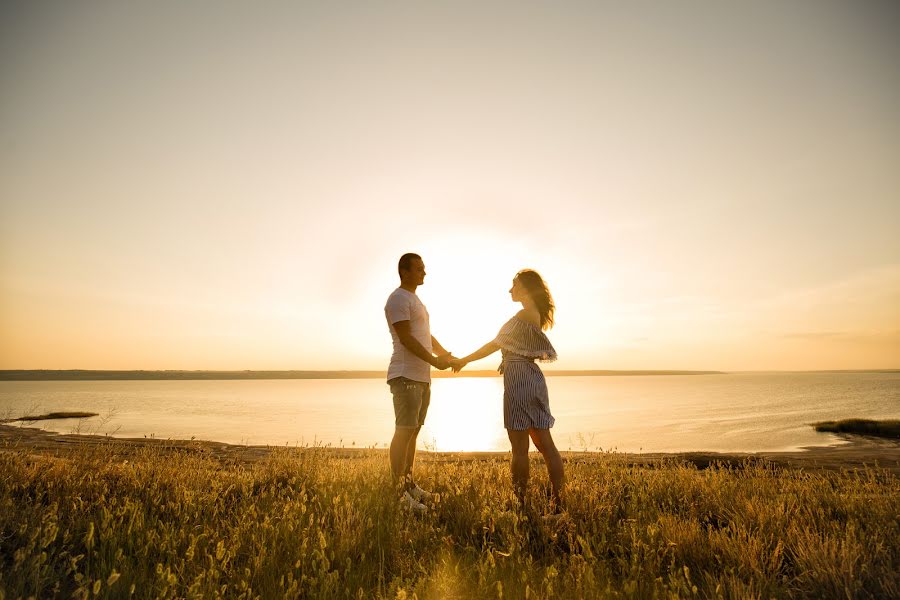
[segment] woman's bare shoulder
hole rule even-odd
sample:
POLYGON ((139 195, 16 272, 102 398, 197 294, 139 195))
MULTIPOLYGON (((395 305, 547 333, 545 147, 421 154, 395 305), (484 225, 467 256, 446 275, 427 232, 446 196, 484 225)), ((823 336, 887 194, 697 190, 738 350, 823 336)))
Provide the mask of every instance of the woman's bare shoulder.
POLYGON ((529 311, 525 309, 521 309, 516 315, 516 317, 522 320, 530 323, 540 328, 540 314, 536 311, 529 311))

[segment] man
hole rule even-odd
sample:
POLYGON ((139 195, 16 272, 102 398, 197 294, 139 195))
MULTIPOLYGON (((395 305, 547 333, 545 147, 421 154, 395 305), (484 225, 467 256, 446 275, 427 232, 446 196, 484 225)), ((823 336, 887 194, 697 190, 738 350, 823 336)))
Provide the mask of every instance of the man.
POLYGON ((399 259, 398 268, 401 284, 389 297, 385 306, 385 314, 392 337, 393 347, 387 378, 393 397, 395 417, 395 430, 390 449, 390 461, 394 483, 400 493, 403 505, 414 512, 421 513, 426 511, 425 501, 431 495, 416 484, 412 475, 417 436, 424 422, 430 402, 430 370, 432 366, 441 370, 448 368, 452 355, 431 335, 428 312, 416 293, 417 287, 423 284, 426 273, 423 259, 418 254, 406 253, 399 259))

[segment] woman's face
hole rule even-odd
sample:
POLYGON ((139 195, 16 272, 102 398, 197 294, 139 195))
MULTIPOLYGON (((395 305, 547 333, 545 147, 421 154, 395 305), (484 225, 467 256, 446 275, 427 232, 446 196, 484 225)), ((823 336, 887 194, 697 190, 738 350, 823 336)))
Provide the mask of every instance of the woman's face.
POLYGON ((511 299, 515 302, 522 302, 527 292, 524 287, 521 283, 517 277, 513 281, 512 286, 509 292, 511 295, 511 299))

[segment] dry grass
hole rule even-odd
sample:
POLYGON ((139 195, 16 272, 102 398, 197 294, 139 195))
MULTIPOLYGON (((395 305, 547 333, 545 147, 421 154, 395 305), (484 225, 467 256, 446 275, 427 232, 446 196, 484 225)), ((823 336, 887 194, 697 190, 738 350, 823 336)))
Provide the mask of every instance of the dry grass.
MULTIPOLYGON (((385 453, 361 451, 348 458, 321 449, 283 450, 256 464, 231 463, 186 449, 144 447, 123 455, 102 446, 75 450, 64 458, 7 449, 0 454, 0 598, 217 598, 679 598, 900 598, 900 500, 896 475, 876 469, 843 472, 778 469, 759 463, 700 470, 671 460, 648 466, 630 465, 614 454, 568 460, 568 519, 547 527, 534 507, 515 511, 505 460, 419 461, 419 481, 441 495, 424 518, 402 512, 390 492, 385 453)), ((540 458, 535 458, 532 498, 535 507, 543 505, 547 484, 540 458)))

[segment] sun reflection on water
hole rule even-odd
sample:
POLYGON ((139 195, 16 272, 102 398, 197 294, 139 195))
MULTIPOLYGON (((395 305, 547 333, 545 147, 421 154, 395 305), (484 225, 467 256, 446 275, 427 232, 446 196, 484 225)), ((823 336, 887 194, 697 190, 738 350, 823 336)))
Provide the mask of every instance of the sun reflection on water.
POLYGON ((503 424, 502 402, 503 394, 502 377, 479 378, 435 379, 432 384, 432 398, 426 422, 419 436, 419 446, 424 449, 438 451, 489 451, 506 450, 508 445, 506 433, 503 424))

